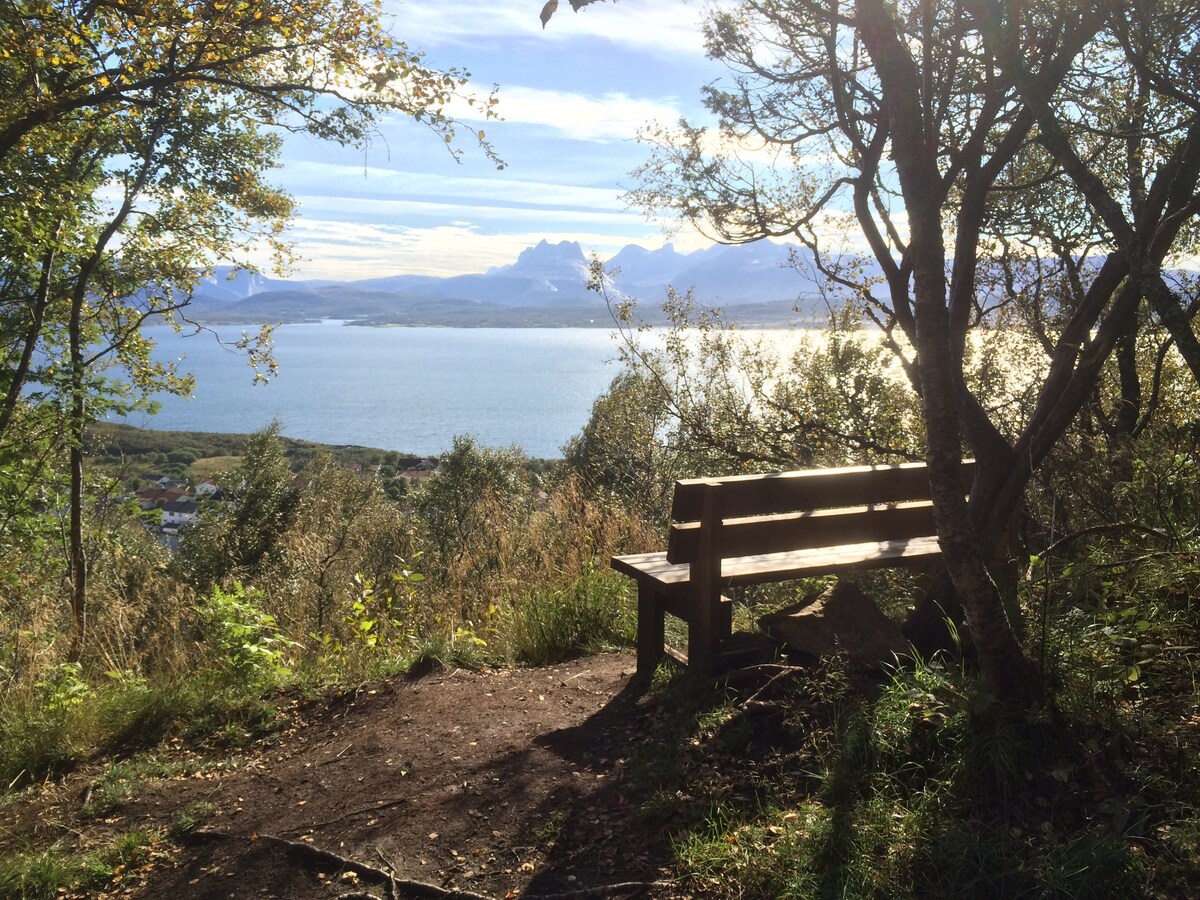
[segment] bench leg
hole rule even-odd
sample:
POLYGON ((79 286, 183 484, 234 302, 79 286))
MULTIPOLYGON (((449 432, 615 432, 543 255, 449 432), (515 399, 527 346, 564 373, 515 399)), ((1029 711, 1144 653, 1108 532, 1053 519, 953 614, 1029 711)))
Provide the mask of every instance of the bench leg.
POLYGON ((717 651, 724 629, 721 622, 720 595, 718 590, 714 597, 696 596, 692 598, 688 628, 688 668, 699 674, 706 675, 712 673, 716 668, 717 651))
POLYGON ((660 597, 654 587, 647 583, 638 583, 638 611, 636 672, 639 678, 650 678, 664 657, 665 629, 665 609, 660 597))
POLYGON ((716 484, 707 484, 704 490, 698 544, 695 557, 690 564, 688 608, 688 667, 703 675, 710 674, 715 668, 717 647, 722 631, 718 618, 721 602, 722 555, 721 551, 723 519, 716 484))

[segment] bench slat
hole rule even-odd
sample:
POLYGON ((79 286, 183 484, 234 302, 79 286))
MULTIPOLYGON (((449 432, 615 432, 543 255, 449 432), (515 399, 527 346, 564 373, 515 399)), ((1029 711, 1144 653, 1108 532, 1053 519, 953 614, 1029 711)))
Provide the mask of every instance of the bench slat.
MULTIPOLYGON (((705 484, 721 484, 722 513, 726 517, 739 517, 836 507, 929 499, 929 489, 926 466, 921 462, 887 466, 863 466, 713 478, 685 479, 676 482, 672 508, 672 520, 678 522, 694 521, 700 518, 705 484)), ((974 474, 974 461, 963 461, 962 472, 964 493, 969 491, 974 474)))
MULTIPOLYGON (((934 535, 932 502, 925 500, 902 503, 871 505, 724 519, 721 531, 721 553, 728 557, 781 553, 817 547, 827 547, 893 539, 905 539, 934 535)), ((698 522, 672 524, 668 543, 667 558, 672 563, 688 563, 696 556, 701 526, 698 522)))

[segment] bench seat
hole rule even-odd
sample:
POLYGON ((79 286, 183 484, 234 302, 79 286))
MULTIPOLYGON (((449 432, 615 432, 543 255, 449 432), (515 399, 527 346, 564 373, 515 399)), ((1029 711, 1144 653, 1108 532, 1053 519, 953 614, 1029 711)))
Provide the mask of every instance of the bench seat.
MULTIPOLYGON (((727 586, 741 586, 775 582, 834 574, 851 570, 919 565, 941 554, 936 536, 926 536, 910 539, 892 540, 728 558, 721 560, 721 584, 727 586)), ((678 591, 686 593, 690 583, 690 563, 669 563, 666 551, 613 557, 611 567, 639 581, 645 579, 664 592, 678 591)))

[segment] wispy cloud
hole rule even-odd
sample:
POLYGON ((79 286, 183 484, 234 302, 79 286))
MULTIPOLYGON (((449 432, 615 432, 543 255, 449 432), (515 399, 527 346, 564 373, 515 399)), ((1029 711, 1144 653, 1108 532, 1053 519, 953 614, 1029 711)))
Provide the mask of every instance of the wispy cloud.
POLYGON ((583 39, 592 40, 601 39, 624 48, 664 55, 700 57, 703 51, 699 34, 701 21, 709 4, 694 2, 660 2, 653 4, 626 2, 592 6, 574 15, 567 3, 560 4, 560 10, 547 28, 543 29, 539 20, 540 0, 520 0, 500 4, 492 0, 460 0, 452 4, 416 2, 390 4, 398 35, 418 46, 444 45, 479 46, 483 40, 502 41, 523 38, 555 44, 583 39))
POLYGON ((353 215, 373 221, 411 221, 431 217, 453 217, 460 221, 474 224, 487 223, 585 223, 594 227, 605 226, 623 228, 638 225, 642 218, 634 212, 608 212, 592 210, 566 210, 547 206, 517 207, 491 204, 485 201, 475 204, 445 201, 383 200, 356 199, 324 196, 298 198, 303 217, 329 219, 353 215))
MULTIPOLYGON (((497 110, 504 120, 492 127, 501 129, 521 125, 550 129, 563 137, 578 140, 604 143, 635 138, 640 130, 649 122, 674 123, 681 116, 682 106, 662 98, 640 98, 617 92, 589 96, 579 93, 516 86, 504 88, 500 94, 501 102, 497 110)), ((465 121, 482 120, 478 106, 472 107, 465 102, 455 102, 450 108, 451 114, 465 121)))
MULTIPOLYGON (((452 3, 423 0, 384 0, 396 37, 428 53, 431 66, 456 65, 472 72, 475 94, 488 94, 493 81, 500 82, 500 121, 481 121, 478 110, 456 100, 448 111, 463 122, 462 147, 469 147, 471 129, 484 129, 508 167, 499 172, 468 151, 461 166, 453 165, 441 144, 409 120, 385 118, 374 143, 358 153, 319 147, 298 137, 287 142, 280 181, 299 202, 299 217, 290 235, 302 259, 297 268, 301 277, 358 278, 409 272, 443 276, 475 272, 512 262, 522 250, 542 240, 575 240, 606 257, 632 242, 655 248, 665 240, 658 226, 628 208, 623 185, 647 152, 633 140, 649 124, 673 125, 682 115, 696 117, 700 84, 712 77, 712 64, 704 58, 699 25, 708 6, 703 0, 625 0, 595 4, 575 15, 566 1, 544 32, 537 17, 543 0, 456 0, 452 3)), ((674 239, 681 250, 708 243, 687 233, 674 239)))
POLYGON ((583 246, 592 246, 597 236, 573 231, 550 235, 543 231, 522 231, 511 229, 503 233, 484 233, 466 224, 449 224, 426 228, 392 227, 380 225, 303 219, 290 235, 300 256, 314 260, 315 264, 301 265, 305 277, 357 279, 406 273, 445 277, 461 274, 483 272, 492 267, 513 262, 522 250, 544 238, 552 240, 578 240, 583 246))
MULTIPOLYGON (((454 221, 425 228, 382 224, 377 220, 357 223, 341 219, 327 219, 311 216, 300 219, 288 235, 300 257, 296 275, 308 278, 359 279, 406 273, 443 277, 484 272, 493 267, 512 263, 522 251, 541 241, 577 241, 586 254, 595 253, 605 260, 630 243, 653 249, 661 246, 667 238, 651 224, 643 223, 637 229, 627 228, 617 235, 601 230, 588 230, 589 221, 566 220, 544 225, 513 220, 504 232, 486 229, 476 222, 454 221)), ((672 236, 673 244, 684 253, 711 243, 691 231, 672 236)))
POLYGON ((503 204, 560 208, 619 210, 625 207, 616 187, 592 187, 521 178, 508 174, 489 177, 459 176, 336 163, 296 161, 287 163, 288 180, 294 194, 310 197, 327 196, 347 197, 356 206, 373 200, 468 198, 477 203, 483 201, 488 205, 503 204), (361 194, 370 194, 370 198, 358 199, 361 194))

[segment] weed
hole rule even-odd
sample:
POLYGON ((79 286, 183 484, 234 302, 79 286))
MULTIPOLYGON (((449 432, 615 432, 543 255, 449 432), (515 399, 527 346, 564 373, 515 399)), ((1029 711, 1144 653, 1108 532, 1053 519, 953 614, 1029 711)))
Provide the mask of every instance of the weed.
POLYGON ((15 854, 0 862, 0 895, 13 900, 47 900, 56 896, 60 887, 92 882, 96 874, 86 870, 80 857, 57 847, 53 847, 39 851, 15 854))
POLYGON ((547 846, 552 846, 559 836, 563 829, 568 823, 569 811, 565 809, 560 809, 547 816, 542 825, 538 828, 536 833, 540 842, 547 846))
MULTIPOLYGON (((673 844, 679 869, 699 895, 728 897, 983 898, 1017 896, 1074 897, 1137 896, 1147 867, 1121 829, 1134 827, 1129 809, 1119 821, 1075 779, 1069 757, 1077 743, 1062 725, 1039 717, 1001 715, 962 669, 921 661, 877 688, 835 678, 836 670, 798 675, 777 696, 773 730, 761 729, 762 714, 732 706, 689 709, 695 729, 683 753, 665 741, 651 764, 643 758, 637 771, 658 779, 656 815, 675 824, 673 844), (692 798, 711 798, 702 810, 692 798)), ((1182 824, 1177 838, 1180 856, 1186 855, 1196 832, 1182 824)), ((683 683, 665 682, 651 693, 659 702, 683 683)))
POLYGON ((110 678, 88 691, 88 703, 39 703, 39 697, 13 698, 0 708, 0 777, 9 788, 68 771, 85 759, 100 754, 121 754, 156 746, 170 736, 203 736, 236 747, 269 731, 277 720, 278 710, 273 699, 254 684, 231 683, 223 671, 197 670, 191 679, 164 681, 152 687, 141 679, 110 678))
POLYGON ((274 617, 262 611, 260 606, 261 594, 237 584, 228 593, 216 586, 196 609, 212 643, 214 662, 232 683, 268 684, 279 681, 288 671, 285 661, 286 642, 279 634, 274 617))
POLYGON ((412 655, 405 669, 409 677, 418 677, 430 671, 442 668, 459 667, 467 669, 480 669, 495 661, 486 641, 475 634, 472 623, 468 622, 445 637, 431 636, 420 643, 412 655))
POLYGON ((50 775, 67 771, 76 765, 85 753, 88 745, 85 722, 88 717, 88 707, 75 705, 46 707, 31 699, 13 698, 0 709, 0 780, 9 787, 37 780, 50 775))
POLYGON ((80 810, 80 817, 85 820, 103 817, 134 796, 139 785, 146 780, 154 778, 167 778, 183 773, 193 771, 197 765, 197 760, 166 760, 151 754, 111 763, 92 784, 87 801, 80 810))
POLYGON ((193 832, 218 810, 214 804, 203 801, 197 801, 188 804, 176 811, 168 828, 168 833, 172 838, 177 840, 193 832))
POLYGON ((82 666, 77 662, 63 662, 49 668, 35 684, 35 697, 37 704, 47 711, 60 712, 81 705, 88 699, 92 692, 82 677, 82 666))

